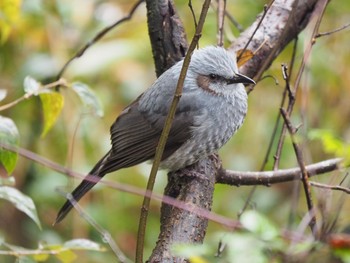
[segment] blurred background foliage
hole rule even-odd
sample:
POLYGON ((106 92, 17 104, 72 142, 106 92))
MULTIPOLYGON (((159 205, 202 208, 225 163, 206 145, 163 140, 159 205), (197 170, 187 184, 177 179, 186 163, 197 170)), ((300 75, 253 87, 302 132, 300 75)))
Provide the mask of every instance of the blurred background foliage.
MULTIPOLYGON (((68 89, 60 89, 65 101, 63 110, 55 126, 44 138, 40 137, 43 126, 42 112, 39 98, 34 97, 0 113, 16 122, 20 135, 20 146, 58 163, 83 173, 88 172, 95 163, 110 147, 109 128, 122 109, 156 80, 148 35, 145 5, 141 5, 131 20, 117 27, 87 51, 84 56, 74 61, 63 76, 69 82, 78 81, 86 83, 94 91, 104 110, 104 116, 99 118, 85 112, 76 94, 68 89)), ((28 74, 43 83, 51 82, 68 59, 102 29, 127 14, 133 5, 133 1, 64 0, 54 1, 32 0, 7 0, 2 2, 0 21, 1 38, 0 51, 0 88, 7 90, 8 94, 3 104, 10 102, 23 95, 23 81, 28 74), (7 1, 12 7, 4 20, 4 7, 7 1)), ((349 29, 317 39, 304 75, 292 121, 296 124, 303 123, 299 132, 306 163, 316 162, 335 156, 332 152, 325 151, 321 140, 309 138, 308 133, 315 129, 327 130, 345 144, 350 142, 350 118, 349 29)), ((0 237, 8 243, 33 249, 42 244, 61 244, 73 238, 85 238, 103 244, 103 240, 96 231, 74 211, 60 225, 52 226, 57 212, 64 200, 56 188, 71 191, 78 182, 24 158, 20 157, 13 173, 16 188, 34 200, 43 229, 38 229, 34 222, 8 202, 0 201, 0 237)), ((291 44, 280 55, 265 74, 273 76, 260 81, 249 97, 249 111, 244 125, 237 134, 220 152, 225 168, 236 170, 259 170, 265 155, 279 109, 284 83, 281 72, 281 63, 289 63, 293 49, 291 44)), ((101 226, 109 231, 114 239, 127 256, 133 258, 134 254, 139 215, 142 198, 115 190, 105 185, 99 185, 79 203, 101 226)), ((303 193, 297 199, 292 196, 297 183, 286 183, 267 187, 258 187, 249 206, 256 209, 281 227, 297 227, 307 210, 303 193)), ((217 185, 215 191, 213 211, 235 219, 244 205, 252 187, 233 187, 217 185)), ((345 194, 318 189, 313 189, 315 203, 320 206, 327 204, 329 218, 339 216, 336 229, 341 230, 350 223, 350 202, 348 197, 341 199, 345 194), (344 200, 341 212, 337 211, 340 200, 344 200)), ((267 1, 237 0, 227 2, 227 9, 244 28, 248 27, 262 10, 267 1)), ((350 1, 331 1, 321 24, 321 32, 329 31, 348 23, 350 19, 350 1)), ((150 168, 150 164, 142 164, 132 168, 122 170, 107 176, 107 179, 145 188, 150 168)), ((159 202, 153 201, 146 234, 146 257, 150 254, 157 238, 159 227, 159 202)), ((212 8, 208 16, 200 43, 202 47, 216 43, 216 15, 212 8)), ((193 19, 186 0, 175 1, 189 39, 194 33, 193 19)), ((106 252, 78 252, 78 262, 111 262, 115 258, 110 250, 106 252)), ((280 168, 296 167, 297 162, 288 137, 284 146, 280 168)), ((299 37, 294 74, 300 64, 310 31, 306 29, 299 37)), ((312 179, 324 183, 339 184, 344 172, 338 171, 331 174, 319 176, 312 179)), ((225 30, 226 47, 240 33, 227 19, 225 30)), ((159 172, 155 191, 162 194, 166 181, 166 172, 159 172)), ((223 229, 217 223, 209 223, 207 240, 223 229)), ((201 1, 191 1, 195 11, 199 17, 201 1)), ((265 169, 272 169, 275 147, 265 169)), ((4 256, 4 262, 13 262, 13 257, 4 256)), ((49 262, 58 262, 52 257, 49 262)))

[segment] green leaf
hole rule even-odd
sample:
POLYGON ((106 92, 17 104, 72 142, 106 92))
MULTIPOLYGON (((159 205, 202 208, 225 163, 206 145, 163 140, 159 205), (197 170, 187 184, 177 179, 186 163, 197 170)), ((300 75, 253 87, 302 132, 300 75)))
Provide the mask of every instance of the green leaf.
POLYGON ((25 195, 16 189, 12 187, 4 186, 0 186, 0 198, 4 199, 10 202, 18 209, 23 212, 33 220, 37 225, 41 230, 41 225, 38 217, 35 205, 31 198, 25 195))
POLYGON ((36 263, 37 262, 42 262, 46 261, 49 257, 50 255, 47 253, 40 253, 36 254, 32 256, 36 263))
POLYGON ((342 260, 342 262, 349 263, 350 261, 350 249, 348 248, 341 248, 337 249, 334 249, 333 252, 336 257, 342 260))
POLYGON ((19 258, 18 256, 16 263, 36 263, 36 261, 34 261, 31 257, 25 256, 20 256, 19 258))
MULTIPOLYGON (((0 143, 2 144, 6 144, 14 146, 18 146, 19 142, 19 133, 15 124, 11 119, 4 117, 0 116, 0 143)), ((11 152, 0 147, 0 161, 8 173, 8 175, 12 173, 16 165, 17 159, 17 153, 11 152)))
POLYGON ((320 140, 322 143, 325 152, 329 154, 334 154, 335 156, 344 158, 344 162, 346 163, 350 163, 350 144, 343 141, 335 136, 333 132, 329 130, 316 129, 309 131, 308 137, 311 139, 316 140, 320 140))
POLYGON ((77 257, 75 253, 73 251, 69 250, 65 250, 61 251, 57 254, 55 255, 61 262, 66 263, 70 263, 74 261, 77 257))
POLYGON ((95 114, 100 117, 104 116, 103 115, 103 111, 101 105, 93 91, 89 88, 86 84, 78 82, 74 82, 73 84, 72 82, 72 88, 78 95, 86 108, 94 114, 95 114))
POLYGON ((72 249, 75 250, 88 250, 101 251, 105 251, 105 248, 99 244, 87 239, 75 239, 73 240, 72 240, 65 242, 63 246, 66 248, 72 249))
POLYGON ((64 100, 63 96, 59 93, 51 91, 47 92, 44 92, 39 95, 42 105, 43 109, 44 121, 43 133, 42 131, 41 137, 44 137, 56 122, 59 115, 60 114, 64 104, 64 100))
POLYGON ((242 214, 240 221, 244 227, 254 233, 259 235, 261 239, 265 240, 272 240, 276 238, 279 234, 279 233, 276 227, 272 224, 270 220, 265 217, 257 212, 252 210, 251 210, 242 214))
POLYGON ((38 95, 41 87, 41 83, 40 83, 36 80, 33 78, 29 76, 26 76, 24 80, 23 86, 24 84, 24 90, 26 94, 31 94, 38 95))

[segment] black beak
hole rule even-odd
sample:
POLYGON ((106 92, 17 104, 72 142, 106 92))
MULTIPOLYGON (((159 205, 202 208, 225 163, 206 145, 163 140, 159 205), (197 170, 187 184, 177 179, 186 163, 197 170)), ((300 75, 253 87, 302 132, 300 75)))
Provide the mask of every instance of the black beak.
POLYGON ((235 73, 235 74, 232 78, 228 79, 227 84, 241 83, 246 84, 256 84, 254 80, 244 75, 237 73, 235 73))

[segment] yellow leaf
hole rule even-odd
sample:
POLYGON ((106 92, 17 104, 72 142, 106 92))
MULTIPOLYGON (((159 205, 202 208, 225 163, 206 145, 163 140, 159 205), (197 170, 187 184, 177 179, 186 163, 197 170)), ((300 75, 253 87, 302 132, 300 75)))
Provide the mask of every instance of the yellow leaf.
POLYGON ((20 12, 21 0, 1 0, 0 3, 0 42, 3 43, 6 41, 11 31, 11 30, 19 19, 20 12))
POLYGON ((190 262, 193 263, 208 263, 208 261, 203 258, 199 256, 193 256, 189 258, 190 262))
POLYGON ((250 50, 246 49, 243 53, 243 49, 241 49, 237 51, 237 63, 238 67, 240 67, 246 63, 248 61, 254 56, 254 53, 250 50))
POLYGON ((49 257, 50 255, 47 253, 38 253, 40 254, 33 255, 33 259, 37 262, 42 262, 46 261, 49 257))
POLYGON ((55 92, 47 92, 43 93, 39 93, 41 94, 39 96, 42 103, 44 119, 44 124, 43 131, 40 137, 44 137, 47 133, 52 127, 55 123, 62 109, 64 104, 64 100, 63 96, 59 93, 55 92))
POLYGON ((55 255, 61 262, 66 263, 70 263, 74 261, 77 257, 75 253, 71 250, 62 250, 62 251, 55 255))

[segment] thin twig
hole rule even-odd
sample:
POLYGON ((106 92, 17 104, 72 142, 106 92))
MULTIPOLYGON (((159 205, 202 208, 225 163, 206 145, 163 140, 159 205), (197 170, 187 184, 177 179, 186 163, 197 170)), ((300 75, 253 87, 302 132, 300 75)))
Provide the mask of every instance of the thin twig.
POLYGON ((310 181, 310 185, 312 185, 312 186, 325 189, 336 190, 342 191, 348 194, 350 194, 350 188, 339 186, 341 185, 336 185, 336 186, 324 184, 316 182, 310 181))
MULTIPOLYGON (((297 93, 299 89, 301 78, 304 72, 305 66, 309 58, 312 48, 315 43, 315 37, 318 31, 328 0, 318 1, 317 5, 318 5, 315 9, 314 14, 318 14, 318 18, 314 27, 313 32, 310 38, 310 40, 306 48, 296 79, 294 86, 294 90, 289 89, 289 98, 292 99, 288 103, 286 112, 289 117, 294 109, 295 99, 292 95, 297 93)), ((279 161, 287 129, 286 125, 284 122, 280 136, 275 157, 274 169, 278 169, 279 161)), ((286 85, 290 85, 290 76, 288 76, 286 80, 286 85)), ((294 64, 294 59, 293 62, 294 64)))
MULTIPOLYGON (((227 10, 225 7, 224 13, 224 14, 233 25, 237 28, 240 33, 244 31, 244 29, 242 25, 240 24, 239 23, 227 10)), ((212 8, 216 8, 218 9, 219 7, 214 5, 213 1, 211 4, 212 8)), ((217 5, 219 5, 219 0, 217 0, 217 5)), ((225 5, 226 7, 226 0, 225 1, 225 5)))
MULTIPOLYGON (((197 29, 198 25, 195 13, 192 5, 192 1, 190 0, 189 0, 188 5, 190 9, 192 17, 193 17, 193 19, 195 27, 195 32, 197 29)), ((199 47, 199 41, 197 44, 197 50, 199 47)))
MULTIPOLYGON (((269 143, 268 148, 261 166, 260 171, 264 171, 269 158, 270 154, 272 150, 273 143, 276 136, 280 120, 280 114, 278 114, 275 123, 274 127, 269 143)), ((256 186, 254 186, 251 190, 245 202, 245 204, 238 214, 238 217, 246 210, 255 192, 256 188, 256 186)), ((296 42, 295 42, 292 55, 291 69, 292 69, 294 64, 293 64, 296 54, 296 42)), ((286 87, 283 93, 280 108, 282 108, 285 102, 286 94, 286 87)), ((276 154, 274 157, 275 159, 275 164, 276 162, 276 154)), ((276 83, 277 85, 277 81, 274 77, 276 83)))
MULTIPOLYGON (((10 108, 16 105, 21 102, 39 94, 39 92, 35 93, 34 92, 32 93, 26 93, 21 97, 7 104, 0 106, 0 111, 2 111, 10 108)), ((67 82, 63 79, 59 79, 59 80, 53 82, 42 86, 41 85, 40 90, 49 89, 50 89, 57 86, 57 85, 62 86, 67 86, 67 82)))
MULTIPOLYGON (((275 0, 272 0, 269 5, 265 5, 264 8, 264 12, 258 24, 253 33, 250 37, 246 44, 240 53, 240 54, 237 59, 237 61, 239 61, 250 43, 263 21, 266 15, 268 10, 272 5, 274 1, 275 0)), ((253 187, 250 192, 247 198, 243 207, 238 213, 238 219, 248 207, 249 204, 255 192, 256 188, 257 187, 253 187)), ((266 165, 264 164, 261 166, 263 167, 266 165)), ((248 93, 249 95, 249 92, 248 93)))
POLYGON ((274 81, 276 86, 280 85, 279 84, 279 81, 278 80, 275 76, 268 74, 266 75, 265 75, 262 77, 261 77, 260 81, 270 78, 272 78, 274 81))
MULTIPOLYGON (((284 29, 278 39, 277 43, 274 43, 273 48, 273 49, 269 51, 269 55, 264 59, 264 61, 259 68, 259 69, 255 74, 255 79, 259 80, 263 74, 270 65, 271 62, 275 55, 281 48, 282 43, 290 32, 289 31, 287 25, 291 23, 294 24, 295 14, 296 13, 299 2, 299 0, 297 0, 293 2, 291 11, 286 22, 285 23, 284 29)), ((250 85, 247 91, 248 95, 251 91, 253 91, 254 87, 250 85)), ((269 45, 272 43, 268 43, 269 45)))
POLYGON ((336 33, 345 29, 349 27, 350 25, 350 23, 349 23, 347 24, 346 24, 341 27, 331 31, 320 33, 319 33, 315 35, 315 38, 317 38, 330 35, 336 33))
POLYGON ((294 137, 295 132, 295 128, 292 125, 286 112, 282 107, 281 109, 281 114, 284 119, 286 125, 290 135, 297 160, 301 170, 302 177, 302 181, 307 202, 308 209, 310 214, 311 218, 309 225, 313 234, 316 235, 316 217, 314 212, 314 208, 310 186, 309 180, 309 176, 305 167, 304 161, 303 154, 301 150, 294 137))
MULTIPOLYGON (((170 131, 171 125, 175 115, 177 105, 181 97, 184 82, 191 58, 192 54, 198 43, 202 30, 204 23, 210 4, 210 0, 206 0, 203 4, 197 28, 195 34, 192 39, 190 46, 184 59, 176 89, 164 126, 156 151, 150 175, 148 180, 147 189, 148 191, 152 192, 155 181, 156 176, 163 153, 168 136, 170 131)), ((143 253, 145 234, 149 205, 150 207, 150 197, 145 196, 142 206, 141 211, 138 234, 136 252, 136 263, 143 263, 143 253)))
POLYGON ((268 11, 274 2, 274 0, 272 0, 268 5, 264 5, 264 11, 262 16, 260 20, 252 34, 246 44, 242 50, 242 51, 237 59, 237 61, 239 61, 252 40, 255 35, 257 31, 261 25, 268 11))
POLYGON ((192 5, 192 1, 190 0, 189 0, 188 5, 190 9, 193 19, 195 27, 195 31, 196 30, 198 25, 194 10, 192 5))
MULTIPOLYGON (((285 120, 289 120, 289 115, 290 117, 294 107, 295 101, 295 94, 297 94, 300 84, 302 75, 303 75, 305 67, 311 53, 312 48, 315 43, 315 37, 318 31, 328 0, 318 1, 313 14, 313 15, 317 15, 317 20, 315 25, 309 42, 307 46, 296 78, 294 90, 286 88, 288 92, 289 98, 288 106, 286 111, 281 110, 281 114, 285 114, 283 116, 285 120)), ((278 169, 279 160, 287 128, 289 130, 292 138, 292 132, 287 125, 287 121, 285 121, 281 133, 278 146, 277 151, 274 167, 278 169)), ((309 211, 312 211, 312 202, 310 192, 310 186, 307 182, 306 176, 302 176, 305 178, 305 182, 303 179, 304 190, 306 195, 309 211)), ((301 156, 301 152, 297 146, 297 145, 293 143, 293 146, 298 159, 299 165, 303 166, 302 160, 301 156)), ((316 219, 314 216, 310 222, 310 226, 314 234, 316 219)), ((286 85, 289 85, 290 78, 287 75, 286 79, 286 85)), ((286 72, 285 70, 284 76, 286 72)))
POLYGON ((124 263, 129 262, 131 263, 132 261, 126 257, 126 256, 121 250, 114 240, 113 239, 110 233, 100 225, 90 216, 86 213, 85 213, 77 201, 73 198, 72 194, 69 193, 67 194, 61 191, 59 191, 60 194, 65 197, 65 199, 69 200, 70 202, 73 206, 75 210, 79 213, 80 217, 84 218, 95 230, 99 233, 102 240, 109 245, 112 250, 117 258, 119 262, 124 263))
POLYGON ((301 64, 299 70, 295 83, 295 87, 294 94, 296 94, 300 85, 301 80, 304 70, 305 66, 309 59, 313 45, 315 44, 315 35, 316 37, 318 31, 325 11, 328 1, 329 0, 322 0, 317 2, 317 5, 315 9, 314 14, 318 14, 317 20, 315 25, 309 42, 304 53, 303 59, 301 64))
POLYGON ((60 79, 63 74, 72 61, 82 56, 88 48, 94 44, 98 41, 111 30, 120 24, 131 19, 133 15, 139 6, 145 0, 139 0, 139 1, 135 3, 135 4, 130 11, 128 15, 117 21, 111 25, 105 28, 101 31, 81 48, 76 54, 67 61, 58 74, 56 78, 56 79, 60 79))
POLYGON ((218 5, 217 12, 217 22, 218 26, 217 39, 217 45, 219 46, 224 46, 223 39, 224 24, 225 18, 226 4, 226 0, 217 0, 218 5))
MULTIPOLYGON (((286 99, 286 95, 288 94, 289 101, 288 104, 288 109, 290 109, 291 105, 294 105, 295 101, 295 94, 291 89, 290 80, 290 76, 287 71, 288 71, 288 68, 286 64, 282 64, 282 74, 283 78, 285 81, 285 89, 282 96, 282 99, 280 108, 282 108, 284 104, 286 99)), ((280 157, 281 157, 285 136, 287 131, 286 126, 286 124, 284 123, 281 131, 277 145, 276 152, 274 156, 274 162, 273 169, 276 170, 279 168, 280 157)), ((280 112, 277 118, 278 122, 280 121, 280 112)))
MULTIPOLYGON (((289 72, 284 71, 283 73, 285 82, 285 88, 282 97, 280 108, 282 108, 285 102, 287 93, 287 90, 289 90, 289 95, 294 94, 291 92, 290 85, 290 81, 294 67, 295 63, 295 59, 297 50, 297 45, 298 39, 295 39, 293 47, 293 51, 289 68, 289 72)), ((274 154, 274 161, 273 168, 274 170, 278 170, 279 166, 280 158, 282 151, 284 143, 285 134, 286 134, 285 124, 284 123, 278 140, 275 156, 274 154)), ((277 117, 275 128, 277 128, 279 124, 280 120, 280 111, 277 117)), ((291 97, 288 98, 291 99, 291 97)))
POLYGON ((283 63, 281 66, 282 68, 282 74, 283 78, 285 81, 286 85, 286 89, 288 93, 289 97, 289 101, 293 103, 294 103, 295 97, 295 95, 291 89, 290 84, 290 78, 288 72, 288 67, 287 65, 283 63))
POLYGON ((30 97, 34 95, 35 94, 30 94, 30 96, 27 95, 29 94, 24 94, 23 96, 7 104, 0 106, 0 111, 2 111, 12 107, 25 100, 30 98, 30 97))
POLYGON ((235 16, 233 16, 226 10, 225 9, 225 14, 229 21, 237 28, 240 33, 244 31, 244 29, 242 25, 233 17, 235 16))

